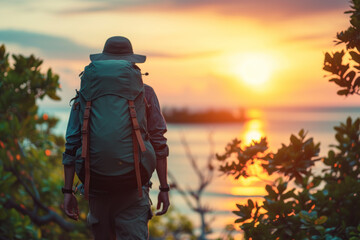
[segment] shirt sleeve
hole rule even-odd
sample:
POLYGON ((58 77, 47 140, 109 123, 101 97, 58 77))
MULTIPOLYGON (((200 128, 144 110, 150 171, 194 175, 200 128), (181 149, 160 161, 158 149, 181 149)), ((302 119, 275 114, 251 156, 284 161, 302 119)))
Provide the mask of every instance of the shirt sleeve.
POLYGON ((74 104, 73 104, 71 109, 67 127, 65 139, 66 139, 65 148, 65 152, 63 153, 63 157, 62 161, 63 165, 71 165, 75 164, 76 157, 76 153, 77 149, 81 146, 82 142, 81 137, 81 125, 79 119, 79 108, 78 99, 75 99, 74 104))
POLYGON ((149 134, 151 143, 155 151, 157 159, 162 159, 166 158, 169 154, 169 149, 167 143, 167 139, 164 135, 167 131, 166 122, 161 112, 160 105, 157 97, 155 92, 151 86, 145 85, 145 96, 148 103, 147 124, 149 134))

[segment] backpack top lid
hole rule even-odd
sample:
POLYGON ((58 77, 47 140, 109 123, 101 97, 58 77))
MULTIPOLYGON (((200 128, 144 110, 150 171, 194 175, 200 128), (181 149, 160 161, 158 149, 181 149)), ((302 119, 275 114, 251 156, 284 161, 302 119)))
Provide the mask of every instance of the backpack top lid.
POLYGON ((81 82, 80 93, 86 101, 92 101, 101 96, 110 94, 119 96, 129 100, 134 100, 142 92, 144 88, 140 70, 134 67, 131 62, 123 60, 102 60, 91 62, 88 66, 87 65, 81 78, 81 82))

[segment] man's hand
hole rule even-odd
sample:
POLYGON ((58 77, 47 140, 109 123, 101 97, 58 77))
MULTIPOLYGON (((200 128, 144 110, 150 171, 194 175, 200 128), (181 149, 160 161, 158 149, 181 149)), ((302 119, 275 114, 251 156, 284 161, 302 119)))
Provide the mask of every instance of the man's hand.
POLYGON ((79 216, 79 212, 77 200, 74 194, 66 193, 64 195, 64 210, 66 215, 71 218, 75 220, 78 220, 79 216))
POLYGON ((157 211, 158 209, 159 211, 162 204, 162 210, 156 213, 156 216, 158 216, 162 215, 166 213, 169 207, 170 203, 169 199, 169 195, 168 192, 164 192, 160 191, 158 195, 157 211))

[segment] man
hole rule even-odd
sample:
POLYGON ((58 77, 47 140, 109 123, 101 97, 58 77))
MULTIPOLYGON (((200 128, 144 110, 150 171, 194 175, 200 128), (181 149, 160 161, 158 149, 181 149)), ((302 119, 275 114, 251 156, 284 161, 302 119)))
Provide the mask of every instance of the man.
MULTIPOLYGON (((128 187, 121 183, 126 182, 123 176, 106 176, 91 172, 90 182, 89 205, 90 211, 87 219, 96 240, 101 239, 132 239, 148 239, 148 221, 151 217, 150 201, 148 191, 149 187, 147 183, 139 189, 144 193, 139 193, 136 188, 122 189, 128 187)), ((169 150, 167 144, 164 134, 167 130, 165 121, 161 113, 159 103, 156 95, 153 89, 149 85, 144 85, 145 93, 145 101, 147 105, 146 114, 147 130, 152 148, 155 150, 156 160, 156 170, 160 183, 157 208, 159 211, 155 215, 161 215, 166 213, 169 206, 169 186, 167 182, 167 158, 169 150)), ((78 150, 83 146, 82 129, 82 117, 79 110, 79 94, 78 94, 73 105, 70 115, 66 135, 65 151, 63 157, 65 184, 62 190, 64 194, 64 208, 66 215, 75 220, 79 219, 77 201, 72 191, 75 168, 79 177, 83 183, 84 171, 84 158, 81 157, 78 150)), ((106 42, 102 53, 89 55, 92 63, 104 63, 104 64, 117 62, 108 60, 125 60, 133 64, 134 71, 141 71, 134 63, 145 63, 146 56, 134 54, 130 41, 126 37, 110 37, 106 42)), ((125 61, 119 61, 121 64, 125 61)), ((118 149, 123 146, 117 146, 118 149)))

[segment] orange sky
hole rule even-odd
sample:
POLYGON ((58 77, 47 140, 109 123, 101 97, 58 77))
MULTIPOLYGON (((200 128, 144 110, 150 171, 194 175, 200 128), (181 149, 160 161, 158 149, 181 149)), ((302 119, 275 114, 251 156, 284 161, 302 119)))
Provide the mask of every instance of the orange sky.
POLYGON ((356 97, 343 98, 336 95, 337 87, 327 82, 322 69, 324 52, 336 50, 333 42, 336 33, 349 27, 348 16, 342 13, 349 9, 348 2, 335 0, 312 0, 294 1, 278 0, 268 1, 264 0, 252 2, 243 0, 195 0, 191 1, 185 0, 133 0, 115 1, 85 0, 81 1, 69 0, 58 1, 40 0, 30 1, 19 0, 3 2, 0 11, 0 43, 5 43, 8 50, 14 53, 35 54, 45 60, 45 65, 51 67, 59 74, 63 90, 61 94, 63 100, 55 106, 66 106, 79 84, 78 74, 89 61, 88 54, 101 52, 104 43, 107 38, 114 35, 122 35, 131 39, 135 53, 148 55, 147 62, 139 66, 151 75, 144 77, 144 82, 153 86, 163 106, 212 107, 240 107, 287 106, 356 105, 358 101, 356 97))

